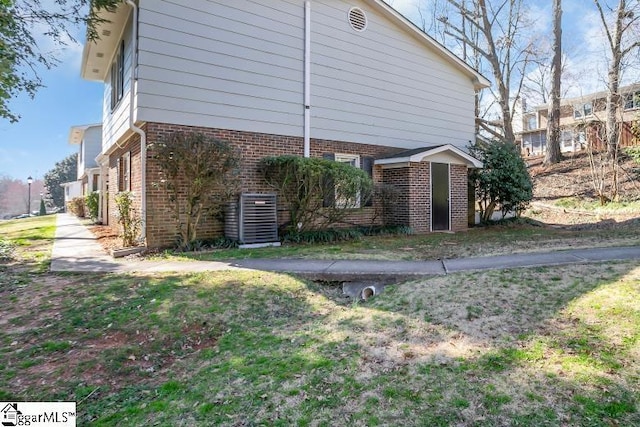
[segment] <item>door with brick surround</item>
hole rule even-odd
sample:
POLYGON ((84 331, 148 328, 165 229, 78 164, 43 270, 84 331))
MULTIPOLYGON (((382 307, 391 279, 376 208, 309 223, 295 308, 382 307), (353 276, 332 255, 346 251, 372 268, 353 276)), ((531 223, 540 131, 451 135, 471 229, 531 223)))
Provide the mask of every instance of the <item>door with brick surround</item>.
POLYGON ((450 173, 448 164, 438 163, 431 163, 431 192, 432 198, 431 202, 432 208, 431 216, 432 220, 432 231, 448 231, 450 228, 450 173))

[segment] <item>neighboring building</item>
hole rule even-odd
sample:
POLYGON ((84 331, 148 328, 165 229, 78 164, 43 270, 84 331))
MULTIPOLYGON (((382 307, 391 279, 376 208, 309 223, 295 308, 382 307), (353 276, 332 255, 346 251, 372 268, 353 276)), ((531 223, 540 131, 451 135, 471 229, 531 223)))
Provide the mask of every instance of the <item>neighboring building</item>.
MULTIPOLYGON (((102 147, 102 124, 85 125, 74 126, 70 129, 69 140, 69 144, 78 146, 77 167, 77 181, 61 184, 65 189, 65 208, 70 200, 77 197, 83 197, 93 192, 100 192, 101 206, 107 203, 107 198, 103 197, 106 193, 102 187, 107 185, 96 159, 100 154, 102 147)), ((98 220, 104 219, 100 214, 98 220)))
POLYGON ((70 181, 72 182, 63 183, 59 185, 64 188, 64 207, 66 208, 69 202, 73 199, 77 197, 82 197, 83 193, 82 181, 70 181))
MULTIPOLYGON (((490 83, 381 0, 257 0, 253 1, 139 0, 135 9, 124 1, 113 13, 103 12, 98 41, 85 43, 81 75, 86 79, 105 83, 101 161, 108 176, 110 201, 118 191, 133 190, 137 209, 142 213, 143 229, 148 247, 173 245, 175 238, 168 197, 160 185, 159 167, 147 153, 147 147, 175 131, 195 131, 234 142, 242 152, 242 193, 272 193, 258 174, 257 164, 264 156, 286 154, 331 158, 369 171, 376 183, 394 183, 401 192, 402 207, 385 214, 385 223, 408 225, 418 232, 467 228, 467 170, 481 165, 464 151, 474 136, 474 95, 490 83)), ((221 223, 206 217, 199 235, 205 238, 221 233, 221 223)), ((351 223, 371 223, 375 207, 368 207, 350 218, 351 223)), ((107 209, 108 224, 116 224, 113 209, 107 209)))
MULTIPOLYGON (((599 92, 583 96, 562 100, 560 121, 561 131, 561 152, 573 152, 582 150, 589 146, 598 148, 603 146, 604 132, 606 120, 606 100, 607 92, 599 92)), ((513 126, 520 129, 516 137, 524 155, 540 155, 546 151, 546 133, 548 113, 548 105, 541 105, 528 110, 523 103, 522 113, 516 117, 522 118, 513 126)), ((632 124, 640 119, 640 83, 619 88, 623 97, 621 146, 630 146, 638 143, 631 130, 632 124)))
POLYGON ((100 168, 95 158, 100 154, 102 147, 102 124, 93 124, 91 125, 73 126, 70 131, 69 139, 69 143, 73 145, 78 145, 77 170, 77 179, 81 182, 82 188, 82 195, 86 195, 92 192, 100 191, 100 168))

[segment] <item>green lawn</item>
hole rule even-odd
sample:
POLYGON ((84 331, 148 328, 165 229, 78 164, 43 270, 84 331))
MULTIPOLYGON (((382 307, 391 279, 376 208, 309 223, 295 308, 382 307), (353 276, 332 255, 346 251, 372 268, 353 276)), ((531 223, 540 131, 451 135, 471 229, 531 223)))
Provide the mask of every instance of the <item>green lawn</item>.
MULTIPOLYGON (((456 274, 389 285, 383 293, 361 304, 347 300, 336 285, 309 282, 292 276, 262 272, 224 272, 178 275, 169 274, 147 275, 56 274, 25 268, 29 245, 21 247, 17 260, 0 265, 0 400, 76 400, 80 425, 185 425, 452 426, 640 426, 640 269, 635 262, 625 262, 456 274)), ((30 233, 43 236, 30 244, 44 248, 52 242, 45 222, 40 233, 24 222, 23 231, 13 230, 12 238, 20 240, 30 233)))

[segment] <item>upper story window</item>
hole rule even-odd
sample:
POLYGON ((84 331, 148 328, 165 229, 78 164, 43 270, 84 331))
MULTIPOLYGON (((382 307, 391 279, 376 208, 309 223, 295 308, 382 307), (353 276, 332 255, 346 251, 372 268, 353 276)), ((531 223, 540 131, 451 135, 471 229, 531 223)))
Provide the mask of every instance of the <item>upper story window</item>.
POLYGON ((624 108, 625 110, 634 109, 640 108, 640 91, 637 91, 633 93, 628 93, 624 95, 624 103, 625 101, 624 108))
POLYGON ((593 110, 592 103, 588 102, 590 103, 585 103, 574 107, 574 119, 578 119, 589 116, 593 114, 593 110))
POLYGON ((530 114, 532 115, 527 115, 525 118, 525 130, 533 130, 538 128, 537 122, 537 118, 535 114, 530 114))
POLYGON ((124 68, 125 50, 124 41, 121 41, 118 50, 111 67, 110 79, 111 89, 111 109, 113 110, 122 98, 124 93, 124 68))

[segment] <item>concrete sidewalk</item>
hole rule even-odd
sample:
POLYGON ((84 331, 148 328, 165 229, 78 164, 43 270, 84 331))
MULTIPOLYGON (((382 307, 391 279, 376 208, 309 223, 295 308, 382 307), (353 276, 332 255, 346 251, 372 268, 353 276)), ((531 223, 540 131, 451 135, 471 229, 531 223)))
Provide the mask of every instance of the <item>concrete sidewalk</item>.
POLYGON ((226 262, 206 261, 175 261, 115 260, 108 255, 97 242, 93 234, 74 217, 68 214, 59 214, 52 255, 51 272, 111 272, 115 273, 190 272, 233 270, 257 270, 304 274, 318 276, 398 276, 411 275, 422 276, 443 275, 448 273, 522 267, 549 266, 619 260, 640 259, 640 246, 586 249, 483 257, 427 261, 332 260, 280 259, 258 259, 236 260, 226 262))

